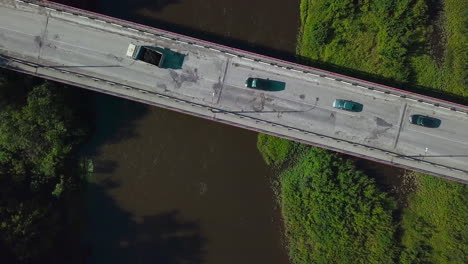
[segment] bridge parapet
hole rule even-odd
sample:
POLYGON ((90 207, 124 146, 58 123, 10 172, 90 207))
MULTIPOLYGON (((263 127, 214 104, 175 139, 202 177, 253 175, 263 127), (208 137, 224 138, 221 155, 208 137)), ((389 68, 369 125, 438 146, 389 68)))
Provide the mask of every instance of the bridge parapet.
POLYGON ((0 48, 2 58, 0 66, 106 93, 190 114, 233 125, 298 141, 373 160, 420 171, 464 182, 468 181, 467 150, 468 110, 465 106, 322 70, 276 59, 197 39, 190 37, 49 2, 15 1, 0 5, 4 19, 18 19, 19 26, 32 34, 23 34, 14 26, 5 33, 13 43, 0 48), (133 41, 170 47, 187 54, 187 62, 181 70, 161 70, 138 64, 125 57, 125 48, 133 41), (444 123, 453 124, 454 128, 447 127, 443 130, 430 132, 414 128, 407 124, 406 119, 413 112, 431 113, 444 118, 444 123), (253 76, 286 80, 287 88, 284 92, 270 93, 253 91, 243 87, 246 78, 253 76), (351 97, 364 102, 364 112, 358 116, 335 111, 331 106, 331 102, 338 97, 351 97), (443 142, 439 144, 428 142, 424 137, 443 142))

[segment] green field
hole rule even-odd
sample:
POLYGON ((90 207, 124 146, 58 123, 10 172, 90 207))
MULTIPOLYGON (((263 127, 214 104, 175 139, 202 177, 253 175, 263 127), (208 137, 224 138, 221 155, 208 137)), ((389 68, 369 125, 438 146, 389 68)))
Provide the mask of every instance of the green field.
POLYGON ((468 263, 468 189, 466 185, 451 182, 438 178, 415 173, 416 181, 419 186, 417 190, 409 198, 409 206, 404 210, 403 217, 401 224, 403 232, 402 242, 403 250, 400 263, 405 264, 432 263, 437 264, 460 263, 468 263))
POLYGON ((323 0, 302 0, 300 8, 301 20, 301 27, 298 38, 297 53, 302 56, 348 69, 375 75, 398 82, 408 83, 415 86, 421 86, 449 94, 468 97, 468 9, 465 1, 457 0, 448 0, 443 3, 444 12, 440 15, 430 15, 437 12, 431 9, 433 2, 422 0, 379 0, 375 1, 323 0))

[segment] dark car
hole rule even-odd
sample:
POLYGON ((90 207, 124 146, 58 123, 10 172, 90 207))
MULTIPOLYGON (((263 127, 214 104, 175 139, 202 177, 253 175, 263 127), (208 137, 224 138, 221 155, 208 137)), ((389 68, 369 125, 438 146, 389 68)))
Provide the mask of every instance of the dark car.
POLYGON ((409 118, 410 123, 413 124, 425 127, 432 128, 436 128, 440 126, 441 122, 439 119, 427 116, 421 115, 411 115, 409 118))
POLYGON ((254 78, 248 78, 245 83, 245 87, 256 89, 268 91, 277 91, 284 90, 285 86, 285 83, 283 82, 268 79, 254 78))
POLYGON ((361 112, 363 108, 363 106, 362 104, 347 100, 340 99, 336 99, 333 103, 333 107, 339 109, 355 112, 361 112))

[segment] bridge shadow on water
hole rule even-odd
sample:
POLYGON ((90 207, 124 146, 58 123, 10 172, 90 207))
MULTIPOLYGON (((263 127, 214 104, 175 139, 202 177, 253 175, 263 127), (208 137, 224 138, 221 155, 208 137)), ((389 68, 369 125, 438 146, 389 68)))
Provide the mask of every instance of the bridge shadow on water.
MULTIPOLYGON (((81 150, 81 154, 88 156, 97 156, 102 146, 119 142, 139 136, 135 129, 136 125, 150 110, 150 106, 137 102, 91 91, 85 95, 89 109, 87 114, 88 118, 92 119, 94 126, 92 136, 88 140, 86 144, 81 150)), ((103 161, 101 164, 104 170, 111 173, 112 161, 103 161)))
POLYGON ((132 263, 143 264, 150 263, 173 264, 196 264, 203 263, 203 249, 207 239, 202 237, 199 222, 183 219, 177 210, 168 211, 135 219, 130 213, 122 210, 108 194, 110 190, 117 186, 110 181, 105 184, 89 184, 87 188, 88 196, 88 227, 85 235, 86 263, 106 263, 125 264, 132 263))

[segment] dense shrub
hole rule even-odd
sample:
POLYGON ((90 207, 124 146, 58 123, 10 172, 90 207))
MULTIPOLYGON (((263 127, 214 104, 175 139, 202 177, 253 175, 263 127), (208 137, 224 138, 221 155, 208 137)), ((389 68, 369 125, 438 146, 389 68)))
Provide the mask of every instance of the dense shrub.
POLYGON ((401 264, 425 264, 468 263, 468 187, 465 185, 430 176, 420 174, 416 174, 416 180, 418 187, 417 191, 409 197, 409 206, 404 210, 402 225, 403 231, 403 237, 402 241, 404 248, 401 257, 401 264))
POLYGON ((281 196, 282 205, 286 226, 286 233, 289 240, 290 257, 296 264, 329 263, 393 263, 397 253, 394 240, 395 224, 392 219, 392 214, 395 207, 395 202, 378 189, 373 181, 354 167, 350 161, 343 160, 339 155, 322 149, 312 148, 303 155, 291 169, 283 173, 280 177, 282 191, 281 196))
POLYGON ((83 138, 85 130, 78 124, 72 101, 68 98, 63 86, 59 86, 46 82, 33 87, 22 87, 18 84, 29 85, 29 81, 22 82, 20 78, 29 79, 17 75, 12 79, 0 83, 0 104, 2 108, 0 112, 0 252, 5 263, 38 263, 42 261, 53 259, 55 255, 50 253, 58 246, 58 235, 61 231, 60 221, 62 214, 60 209, 62 197, 78 186, 81 177, 78 162, 73 156, 72 151, 83 138))

